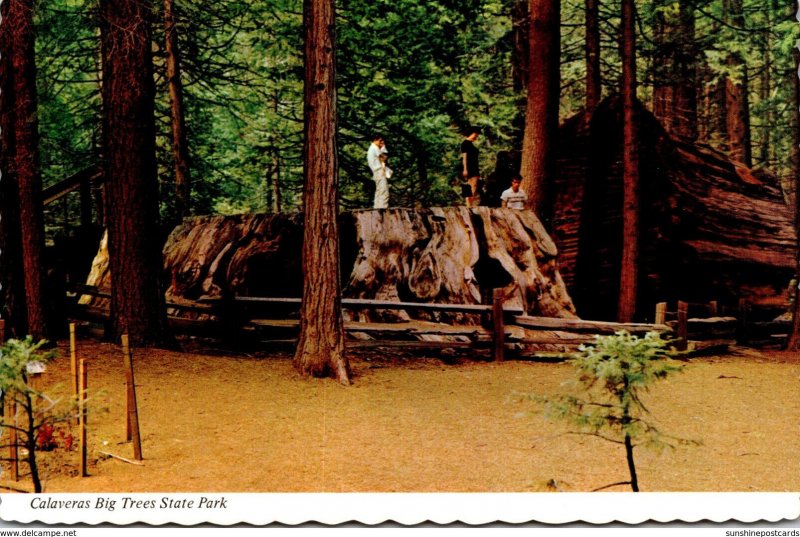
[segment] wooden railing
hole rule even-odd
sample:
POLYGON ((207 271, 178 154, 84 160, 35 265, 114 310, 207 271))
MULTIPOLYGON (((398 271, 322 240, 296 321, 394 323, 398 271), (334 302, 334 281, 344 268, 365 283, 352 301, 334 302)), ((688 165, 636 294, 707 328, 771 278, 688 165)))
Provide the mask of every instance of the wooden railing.
MULTIPOLYGON (((450 314, 476 315, 476 324, 456 325, 438 322, 419 321, 383 323, 352 321, 345 322, 345 329, 351 334, 362 333, 375 338, 374 342, 354 341, 353 345, 441 347, 489 347, 494 361, 504 361, 506 350, 526 345, 556 345, 568 349, 592 341, 595 334, 608 334, 623 330, 633 333, 643 333, 651 331, 665 332, 671 329, 665 324, 619 323, 531 316, 525 315, 522 309, 504 304, 505 296, 499 288, 493 293, 492 304, 466 304, 424 303, 352 298, 342 298, 342 309, 353 311, 367 310, 371 311, 392 310, 450 314), (445 335, 448 341, 409 341, 401 338, 445 335)), ((243 329, 293 334, 300 328, 296 315, 302 299, 286 297, 232 297, 204 298, 197 300, 170 300, 166 305, 173 313, 192 312, 198 319, 191 319, 176 315, 170 316, 170 323, 176 330, 223 338, 234 342, 243 329)), ((73 318, 103 322, 108 320, 108 307, 75 305, 71 313, 73 318)), ((108 300, 110 294, 88 285, 70 284, 69 289, 76 301, 81 294, 108 300)), ((276 341, 289 342, 294 340, 284 338, 276 341)))

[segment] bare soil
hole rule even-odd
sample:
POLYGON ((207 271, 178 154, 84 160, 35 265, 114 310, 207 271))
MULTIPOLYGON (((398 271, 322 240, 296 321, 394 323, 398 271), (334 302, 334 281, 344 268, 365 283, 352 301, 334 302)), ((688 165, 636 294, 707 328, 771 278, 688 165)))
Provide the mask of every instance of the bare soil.
MULTIPOLYGON (((91 394, 89 428, 90 477, 77 477, 78 452, 57 434, 58 449, 41 454, 45 492, 181 492, 214 491, 263 492, 441 492, 588 491, 628 478, 623 447, 594 437, 569 434, 565 426, 545 421, 536 405, 516 399, 514 393, 556 394, 565 390, 563 384, 574 376, 567 364, 518 361, 499 363, 463 360, 448 364, 436 358, 413 357, 390 350, 351 355, 355 383, 348 388, 326 379, 302 379, 294 372, 289 352, 231 353, 190 345, 189 352, 148 349, 135 351, 136 382, 144 460, 141 467, 101 453, 133 458, 132 445, 125 442, 124 377, 120 348, 111 344, 83 341, 78 353, 87 359, 91 394)), ((800 491, 800 355, 787 353, 740 350, 729 355, 691 359, 683 373, 657 384, 647 396, 647 405, 662 431, 703 443, 660 452, 636 449, 640 486, 645 491, 800 491)), ((67 394, 69 383, 69 353, 62 342, 60 355, 40 381, 49 394, 67 394)), ((74 424, 61 432, 78 436, 74 424)), ((27 478, 13 486, 29 486, 27 478)), ((625 485, 606 490, 629 490, 625 485)))

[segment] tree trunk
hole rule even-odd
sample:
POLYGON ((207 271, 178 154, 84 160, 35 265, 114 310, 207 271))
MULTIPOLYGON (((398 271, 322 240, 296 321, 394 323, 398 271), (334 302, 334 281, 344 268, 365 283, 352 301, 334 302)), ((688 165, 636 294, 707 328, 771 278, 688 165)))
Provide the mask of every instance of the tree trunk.
POLYGON ((787 350, 794 351, 800 350, 800 81, 799 77, 800 63, 800 52, 796 48, 792 50, 793 67, 788 74, 791 78, 791 83, 794 90, 794 99, 791 105, 790 126, 791 124, 792 148, 790 155, 792 176, 794 188, 794 223, 798 236, 797 270, 795 278, 796 284, 794 291, 794 300, 792 316, 792 328, 787 343, 787 350))
POLYGON ((657 17, 657 25, 654 33, 656 44, 660 53, 654 67, 653 112, 668 132, 692 140, 697 139, 697 104, 696 71, 695 14, 693 6, 684 0, 680 4, 678 13, 674 14, 668 11, 659 11, 657 17))
POLYGON ((185 115, 183 101, 183 91, 181 79, 180 58, 178 46, 178 37, 174 9, 174 0, 164 0, 165 51, 166 55, 167 80, 171 106, 171 117, 173 140, 173 156, 175 168, 175 216, 178 221, 189 214, 190 206, 190 194, 191 188, 189 166, 188 146, 185 125, 185 115))
POLYGON ((529 0, 511 0, 512 4, 511 10, 512 28, 512 44, 513 48, 511 58, 512 80, 513 88, 516 95, 516 112, 512 120, 514 145, 518 147, 522 145, 524 139, 526 106, 527 100, 526 92, 529 76, 529 0))
POLYGON ((341 285, 339 261, 338 196, 338 177, 336 135, 335 37, 335 0, 304 0, 304 61, 305 67, 304 98, 304 233, 302 257, 303 275, 303 295, 300 324, 301 330, 293 364, 301 374, 318 377, 331 376, 347 386, 350 382, 349 364, 344 351, 344 331, 341 307, 341 285))
POLYGON ((693 3, 687 0, 682 0, 679 7, 679 19, 678 23, 679 35, 679 45, 676 60, 676 75, 677 81, 675 93, 676 122, 675 133, 690 140, 696 140, 698 135, 697 116, 697 44, 695 38, 695 25, 696 21, 693 3))
POLYGON ((634 319, 636 312, 639 252, 639 162, 636 120, 636 90, 637 86, 635 48, 635 13, 633 0, 622 0, 621 22, 622 26, 622 83, 623 105, 623 166, 622 257, 620 271, 620 284, 617 317, 620 322, 629 322, 634 319))
POLYGON ((14 170, 18 184, 22 261, 24 269, 25 293, 27 310, 28 332, 36 339, 42 339, 48 336, 47 317, 44 293, 44 268, 43 264, 44 228, 41 197, 42 185, 39 162, 35 51, 35 39, 33 21, 33 2, 29 0, 9 0, 10 4, 6 24, 10 25, 12 48, 12 77, 14 82, 15 132, 14 170))
MULTIPOLYGON (((10 24, 0 24, 0 51, 5 51, 0 57, 0 173, 0 252, 0 318, 4 319, 6 332, 9 337, 23 338, 27 333, 27 315, 25 306, 24 273, 21 256, 11 254, 22 251, 20 224, 18 186, 13 162, 15 135, 14 125, 15 119, 14 85, 12 76, 10 24)), ((8 21, 8 15, 10 2, 1 2, 2 20, 8 21)))
MULTIPOLYGON (((759 88, 759 98, 762 103, 769 100, 772 84, 771 73, 773 66, 772 56, 774 43, 772 37, 771 25, 773 18, 773 12, 776 11, 776 2, 774 1, 767 4, 764 11, 766 18, 766 27, 762 32, 762 36, 764 64, 762 69, 759 88)), ((774 121, 775 115, 772 107, 769 107, 764 113, 764 119, 762 120, 761 133, 759 147, 759 165, 769 169, 771 161, 771 131, 774 127, 774 121)))
POLYGON ((531 0, 530 4, 529 73, 525 128, 521 166, 521 174, 523 178, 522 188, 528 195, 528 205, 548 226, 551 209, 547 203, 547 193, 548 185, 554 178, 557 168, 557 150, 560 86, 560 0, 531 0))
MULTIPOLYGON (((730 154, 733 159, 743 163, 748 167, 752 166, 751 142, 748 91, 748 69, 742 58, 735 54, 731 54, 728 58, 727 62, 731 71, 738 72, 738 77, 725 77, 726 113, 726 128, 730 154)), ((726 18, 731 25, 740 28, 744 28, 744 18, 742 0, 725 0, 725 10, 726 18)))
POLYGON ((166 339, 166 318, 160 281, 161 255, 155 151, 154 98, 150 29, 151 5, 147 0, 102 0, 100 5, 103 65, 103 80, 102 91, 103 107, 104 165, 110 270, 113 275, 111 309, 112 313, 111 336, 115 339, 127 332, 133 346, 163 343, 166 339))
POLYGON ((523 92, 527 87, 529 76, 529 13, 528 0, 512 0, 512 39, 513 43, 512 64, 512 75, 513 87, 515 92, 523 92))
POLYGON ((586 110, 591 114, 600 102, 602 91, 601 64, 601 46, 599 22, 599 0, 585 0, 585 21, 586 43, 585 49, 586 57, 586 110))
MULTIPOLYGON (((272 156, 271 184, 270 186, 272 194, 272 211, 277 214, 281 211, 281 193, 280 182, 281 170, 280 151, 276 144, 271 148, 272 152, 272 156)), ((273 100, 272 105, 273 111, 277 116, 279 107, 279 96, 277 88, 273 94, 273 100)))

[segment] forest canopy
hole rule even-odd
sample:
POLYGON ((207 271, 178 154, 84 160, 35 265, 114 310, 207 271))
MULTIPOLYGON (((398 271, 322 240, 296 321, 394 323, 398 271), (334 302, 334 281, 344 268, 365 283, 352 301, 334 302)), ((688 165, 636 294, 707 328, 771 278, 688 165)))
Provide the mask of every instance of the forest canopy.
MULTIPOLYGON (((373 132, 385 137, 395 175, 392 181, 392 205, 449 205, 459 199, 454 184, 461 129, 469 125, 481 126, 481 167, 485 174, 492 170, 497 151, 521 148, 526 93, 518 47, 523 46, 527 3, 516 0, 375 0, 341 0, 337 6, 337 69, 340 190, 342 208, 369 207, 372 184, 364 156, 373 132)), ((302 2, 298 0, 222 0, 218 2, 178 1, 174 3, 191 177, 191 214, 294 210, 302 204, 302 2)), ((792 174, 792 116, 795 112, 793 48, 799 34, 793 11, 775 0, 636 1, 638 97, 652 109, 655 89, 675 75, 668 65, 677 52, 691 55, 692 81, 696 89, 699 140, 727 151, 725 135, 720 128, 719 84, 727 79, 746 83, 752 165, 769 169, 788 184, 792 174), (669 32, 669 26, 688 6, 694 18, 694 34, 669 32)), ((100 60, 97 4, 89 0, 38 1, 35 12, 42 173, 45 187, 99 162, 101 141, 100 60)), ((174 168, 162 4, 155 2, 153 28, 156 93, 158 173, 162 216, 169 222, 175 207, 174 168)), ((561 4, 561 120, 585 107, 585 1, 565 0, 561 4)), ((618 2, 600 2, 597 19, 600 31, 602 95, 618 92, 620 75, 618 2)), ((47 212, 48 232, 63 231, 65 211, 56 205, 47 212)), ((77 196, 67 196, 65 203, 77 206, 77 196)), ((67 216, 74 219, 79 212, 72 207, 67 216)))

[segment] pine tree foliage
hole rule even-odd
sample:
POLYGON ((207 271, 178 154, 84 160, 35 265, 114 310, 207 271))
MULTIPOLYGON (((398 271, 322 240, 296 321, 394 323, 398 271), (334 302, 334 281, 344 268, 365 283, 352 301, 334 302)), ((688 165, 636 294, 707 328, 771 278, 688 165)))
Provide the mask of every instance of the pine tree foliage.
POLYGON ((678 354, 670 348, 670 344, 654 331, 640 338, 622 330, 611 336, 597 336, 593 344, 583 345, 567 362, 575 368, 577 379, 567 384, 572 393, 547 396, 536 394, 518 396, 542 405, 547 419, 565 423, 574 433, 591 435, 616 444, 625 445, 632 481, 613 485, 630 484, 638 491, 633 451, 636 446, 660 450, 699 443, 667 434, 659 430, 654 421, 649 418, 650 412, 642 397, 655 383, 683 370, 683 365, 673 359, 678 354))
MULTIPOLYGON (((386 140, 395 174, 391 183, 393 206, 450 204, 459 200, 454 184, 461 128, 469 124, 484 127, 479 144, 484 174, 492 170, 496 151, 520 148, 525 94, 513 86, 513 0, 410 0, 340 1, 337 11, 338 99, 342 207, 354 208, 370 206, 372 182, 364 160, 371 134, 378 131, 386 140)), ((271 211, 277 179, 282 210, 300 208, 302 175, 302 26, 300 0, 222 0, 210 3, 197 0, 175 0, 181 54, 192 182, 192 211, 196 214, 271 211)), ((673 20, 682 5, 690 7, 696 19, 695 37, 682 35, 670 46, 689 47, 697 56, 697 78, 684 81, 698 89, 698 119, 707 134, 703 140, 725 151, 724 133, 709 127, 717 110, 701 96, 726 76, 735 79, 747 72, 754 161, 783 179, 789 190, 791 133, 789 117, 797 106, 786 79, 792 68, 791 52, 800 34, 791 6, 772 0, 742 0, 743 24, 732 24, 726 17, 724 0, 636 0, 638 98, 650 106, 665 50, 655 34, 658 20, 673 20), (733 69, 728 57, 738 57, 747 69, 733 69)), ((47 0, 36 3, 37 52, 42 168, 45 187, 99 161, 99 38, 95 0, 47 0)), ((584 106, 585 1, 561 0, 561 119, 571 116, 584 106)), ((169 105, 165 82, 163 26, 157 11, 153 28, 156 67, 158 151, 162 214, 169 215, 174 204, 169 105)), ((601 58, 604 96, 619 91, 619 10, 616 2, 600 2, 601 58)), ((48 229, 61 229, 65 215, 63 203, 48 211, 48 229)), ((77 195, 66 198, 67 214, 76 219, 77 195)))

